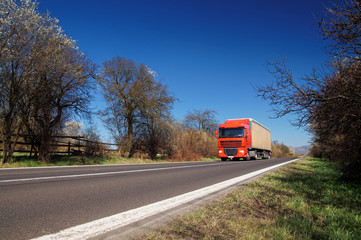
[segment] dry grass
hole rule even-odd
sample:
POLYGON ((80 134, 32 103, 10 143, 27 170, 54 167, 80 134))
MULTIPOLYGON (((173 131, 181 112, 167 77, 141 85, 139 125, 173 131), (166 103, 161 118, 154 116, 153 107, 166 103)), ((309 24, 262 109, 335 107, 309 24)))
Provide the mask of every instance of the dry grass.
POLYGON ((314 159, 299 161, 267 175, 229 194, 225 197, 201 208, 194 212, 178 218, 166 226, 141 238, 142 239, 360 239, 361 233, 361 192, 360 187, 350 183, 339 181, 340 174, 332 163, 314 159))
POLYGON ((203 158, 209 158, 217 156, 218 152, 217 139, 211 136, 203 131, 198 131, 190 129, 185 130, 187 131, 182 131, 177 133, 174 140, 174 145, 173 150, 171 153, 171 158, 178 160, 187 161, 191 161, 200 160, 203 158))
POLYGON ((289 147, 282 143, 276 142, 278 141, 273 141, 272 144, 271 149, 272 147, 272 157, 276 158, 291 157, 293 156, 290 154, 290 150, 289 147))

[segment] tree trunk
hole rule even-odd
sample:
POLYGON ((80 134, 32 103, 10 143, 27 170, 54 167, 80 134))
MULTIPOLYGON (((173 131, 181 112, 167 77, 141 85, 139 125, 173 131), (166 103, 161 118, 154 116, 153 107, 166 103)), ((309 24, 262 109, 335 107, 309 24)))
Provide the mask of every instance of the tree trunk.
POLYGON ((3 133, 2 137, 3 145, 3 153, 2 164, 4 164, 8 162, 10 162, 14 149, 12 148, 14 147, 12 143, 11 142, 11 125, 8 123, 11 121, 7 121, 4 125, 3 133))
POLYGON ((158 152, 159 142, 157 137, 154 132, 150 132, 152 133, 149 133, 149 140, 147 144, 148 152, 151 159, 154 160, 156 159, 158 152))
POLYGON ((130 158, 134 155, 135 151, 135 147, 133 143, 133 122, 130 120, 128 120, 128 128, 127 139, 128 137, 127 142, 127 147, 129 150, 128 154, 128 158, 130 158))
POLYGON ((44 162, 49 163, 50 161, 50 145, 51 137, 49 132, 48 131, 44 131, 41 141, 41 142, 39 150, 39 160, 43 161, 44 162))
POLYGON ((11 150, 10 152, 11 145, 11 136, 5 136, 7 135, 3 136, 3 155, 2 162, 0 163, 4 164, 10 161, 11 157, 11 150))

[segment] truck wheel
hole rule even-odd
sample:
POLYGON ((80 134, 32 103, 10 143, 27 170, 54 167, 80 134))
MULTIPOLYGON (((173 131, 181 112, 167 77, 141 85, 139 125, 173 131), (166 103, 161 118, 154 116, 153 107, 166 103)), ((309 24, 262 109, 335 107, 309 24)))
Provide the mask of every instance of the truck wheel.
POLYGON ((250 157, 248 153, 247 154, 247 155, 245 159, 247 161, 251 160, 250 159, 250 157))

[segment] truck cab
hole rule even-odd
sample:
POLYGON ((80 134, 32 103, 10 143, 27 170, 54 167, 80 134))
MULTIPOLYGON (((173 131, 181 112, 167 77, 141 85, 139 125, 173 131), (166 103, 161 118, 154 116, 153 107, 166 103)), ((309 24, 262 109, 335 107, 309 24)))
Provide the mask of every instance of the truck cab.
POLYGON ((248 142, 249 138, 249 126, 243 122, 237 121, 230 122, 232 121, 228 120, 224 124, 220 124, 218 131, 218 145, 219 151, 218 156, 224 161, 228 159, 234 159, 247 158, 247 149, 249 146, 248 142))
POLYGON ((248 160, 252 158, 252 159, 256 159, 259 157, 265 158, 269 158, 271 153, 270 145, 270 131, 265 127, 258 123, 252 119, 233 119, 229 120, 226 120, 224 124, 220 124, 218 130, 216 134, 218 138, 218 147, 219 149, 218 156, 224 161, 228 159, 233 159, 238 160, 241 158, 248 160))

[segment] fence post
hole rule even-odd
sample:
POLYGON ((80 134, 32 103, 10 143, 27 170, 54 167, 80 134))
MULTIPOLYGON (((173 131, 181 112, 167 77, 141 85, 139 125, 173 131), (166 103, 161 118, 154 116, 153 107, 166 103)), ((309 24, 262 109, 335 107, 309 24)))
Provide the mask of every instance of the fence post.
POLYGON ((29 155, 30 159, 32 155, 33 146, 31 143, 31 146, 29 155))
POLYGON ((70 156, 70 144, 71 144, 69 140, 68 142, 68 156, 70 156))

